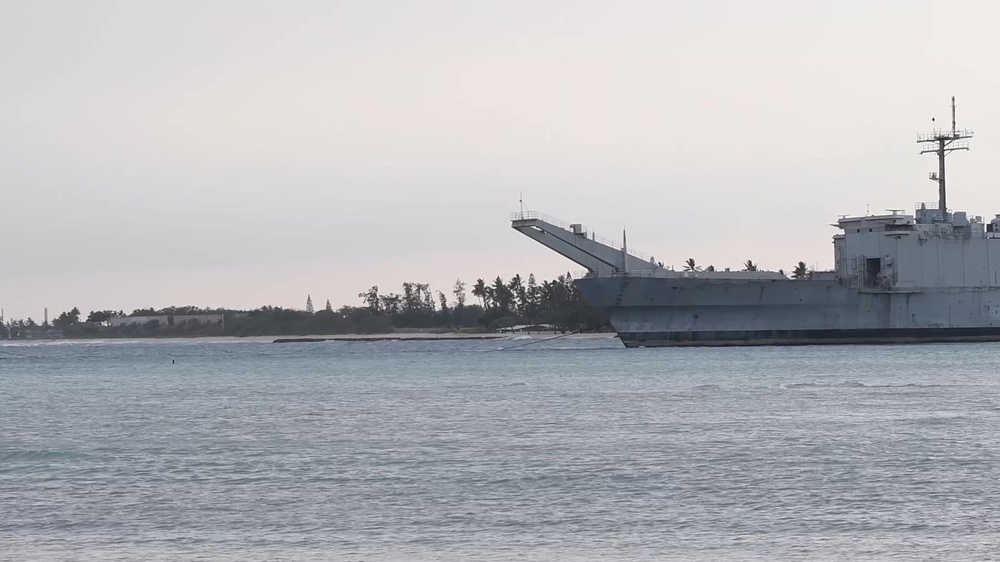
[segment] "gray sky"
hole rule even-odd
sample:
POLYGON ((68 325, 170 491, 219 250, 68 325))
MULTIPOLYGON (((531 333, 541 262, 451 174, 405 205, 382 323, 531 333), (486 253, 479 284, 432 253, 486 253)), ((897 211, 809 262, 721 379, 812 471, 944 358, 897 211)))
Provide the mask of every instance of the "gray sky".
POLYGON ((978 130, 971 152, 950 157, 950 206, 989 216, 1000 211, 998 143, 1000 136, 998 7, 992 2, 881 1, 513 1, 282 1, 64 2, 0 1, 0 187, 6 232, 0 278, 0 304, 10 317, 52 315, 69 307, 126 309, 175 304, 251 307, 267 304, 302 307, 308 292, 316 303, 359 304, 356 294, 373 284, 394 292, 407 279, 447 290, 454 280, 532 272, 547 278, 578 267, 511 230, 507 219, 523 190, 526 206, 616 237, 627 226, 631 246, 678 266, 688 257, 724 268, 751 258, 770 269, 790 268, 800 259, 825 269, 832 263, 830 238, 837 215, 912 208, 915 201, 936 201, 935 185, 925 179, 934 159, 917 155, 916 135, 947 119, 949 96, 958 96, 960 124, 978 130))

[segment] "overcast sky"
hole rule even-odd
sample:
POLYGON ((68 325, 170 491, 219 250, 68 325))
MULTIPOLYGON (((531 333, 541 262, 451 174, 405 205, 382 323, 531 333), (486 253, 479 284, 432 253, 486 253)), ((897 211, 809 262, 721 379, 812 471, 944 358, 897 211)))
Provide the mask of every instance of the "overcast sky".
POLYGON ((361 304, 356 294, 374 284, 394 292, 407 279, 445 290, 456 280, 532 273, 545 278, 580 268, 510 229, 508 217, 523 190, 526 206, 617 238, 626 227, 630 245, 678 267, 689 256, 704 264, 736 267, 750 257, 770 269, 791 269, 798 260, 830 268, 836 217, 936 200, 932 156, 919 156, 915 136, 948 119, 949 96, 958 97, 959 125, 978 130, 971 152, 950 156, 949 206, 988 216, 1000 212, 1000 136, 999 9, 992 2, 874 1, 461 1, 24 1, 0 0, 0 184, 4 231, 0 267, 0 303, 8 317, 51 315, 76 305, 83 310, 178 305, 249 307, 270 304, 302 308, 308 293, 316 303, 361 304))

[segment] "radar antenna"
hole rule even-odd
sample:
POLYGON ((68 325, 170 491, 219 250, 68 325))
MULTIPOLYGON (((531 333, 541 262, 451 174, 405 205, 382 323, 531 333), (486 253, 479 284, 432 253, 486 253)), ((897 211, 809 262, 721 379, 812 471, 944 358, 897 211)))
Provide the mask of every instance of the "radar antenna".
POLYGON ((929 177, 933 181, 937 182, 939 187, 939 203, 940 221, 948 221, 946 191, 945 156, 951 152, 957 150, 969 150, 969 143, 967 139, 972 138, 973 132, 969 130, 958 130, 956 124, 956 110, 955 99, 953 95, 951 99, 952 126, 950 131, 944 131, 935 129, 932 133, 918 136, 917 142, 924 145, 920 154, 937 153, 939 167, 938 172, 931 172, 929 177))

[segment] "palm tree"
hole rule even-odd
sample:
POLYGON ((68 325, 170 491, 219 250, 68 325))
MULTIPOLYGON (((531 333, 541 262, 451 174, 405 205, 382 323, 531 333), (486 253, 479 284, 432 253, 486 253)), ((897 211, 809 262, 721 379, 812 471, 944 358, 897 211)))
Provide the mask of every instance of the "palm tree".
POLYGON ((495 307, 506 313, 511 312, 512 306, 514 300, 512 291, 502 279, 500 276, 497 276, 492 285, 493 293, 493 300, 495 307))
POLYGON ((799 261, 793 271, 792 276, 795 279, 805 279, 808 275, 808 270, 806 265, 803 261, 799 261))
POLYGON ((486 288, 484 280, 481 278, 479 278, 471 290, 472 295, 478 297, 480 300, 481 308, 486 309, 487 308, 486 303, 486 288))
POLYGON ((493 285, 484 285, 484 295, 482 299, 484 308, 486 310, 491 310, 497 303, 497 296, 495 291, 493 285))
POLYGON ((694 258, 688 258, 685 263, 684 267, 684 271, 691 271, 691 272, 700 270, 700 267, 697 266, 694 258))
POLYGON ((748 259, 745 263, 744 266, 744 271, 749 271, 754 272, 758 270, 758 264, 754 263, 753 261, 748 259))
POLYGON ((514 300, 514 306, 517 312, 523 314, 527 304, 527 292, 520 274, 516 274, 508 283, 508 287, 514 300))

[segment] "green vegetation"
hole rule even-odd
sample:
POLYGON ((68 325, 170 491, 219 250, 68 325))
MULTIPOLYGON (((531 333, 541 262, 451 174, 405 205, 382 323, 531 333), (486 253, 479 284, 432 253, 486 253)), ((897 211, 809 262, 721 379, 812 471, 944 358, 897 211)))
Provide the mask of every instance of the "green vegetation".
MULTIPOLYGON (((808 268, 804 261, 799 261, 792 271, 791 276, 794 279, 812 279, 815 272, 813 268, 808 268)), ((696 264, 695 258, 688 258, 685 263, 682 271, 691 272, 702 271, 702 268, 696 264)), ((743 267, 743 272, 758 272, 759 264, 749 259, 744 262, 743 267)), ((713 272, 717 270, 712 264, 703 269, 708 272, 713 272)), ((779 269, 778 273, 782 275, 787 275, 783 269, 779 269)))
POLYGON ((792 275, 793 279, 807 279, 812 278, 814 271, 806 266, 806 264, 802 261, 800 261, 793 270, 792 275))
POLYGON ((153 337, 377 334, 416 330, 430 332, 491 331, 522 324, 549 324, 562 331, 589 329, 607 324, 602 315, 583 302, 570 276, 566 274, 540 284, 530 274, 526 282, 519 274, 505 282, 499 275, 491 283, 479 278, 470 290, 480 303, 467 304, 466 299, 466 284, 459 279, 450 290, 450 296, 440 291, 433 292, 428 284, 408 282, 403 284, 401 293, 382 293, 377 285, 358 294, 362 306, 343 306, 335 310, 328 301, 323 309, 314 311, 311 296, 307 296, 306 311, 265 306, 253 310, 205 309, 192 306, 137 309, 128 314, 123 311, 105 310, 91 311, 84 320, 78 307, 62 313, 48 325, 39 325, 31 319, 11 321, 0 327, 0 338, 117 337, 128 338, 153 337), (143 317, 142 323, 126 320, 143 317))

